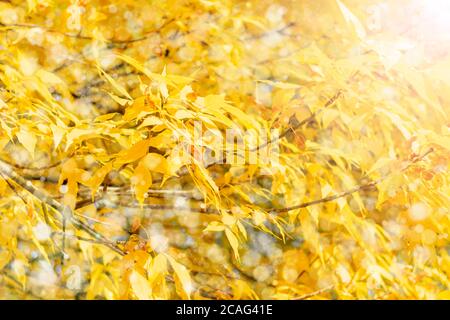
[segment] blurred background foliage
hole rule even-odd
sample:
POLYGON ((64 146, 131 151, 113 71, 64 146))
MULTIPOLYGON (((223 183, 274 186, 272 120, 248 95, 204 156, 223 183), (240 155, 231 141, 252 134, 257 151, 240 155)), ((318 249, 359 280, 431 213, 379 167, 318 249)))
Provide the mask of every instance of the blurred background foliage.
POLYGON ((449 216, 450 78, 449 31, 450 5, 445 1, 368 1, 345 0, 249 1, 227 0, 128 1, 0 0, 0 298, 75 299, 449 299, 449 216), (279 159, 257 164, 219 164, 210 159, 198 162, 189 151, 176 149, 181 140, 192 149, 223 151, 217 136, 196 141, 195 122, 200 122, 203 129, 217 130, 221 139, 226 129, 255 130, 277 128, 281 131, 279 159))

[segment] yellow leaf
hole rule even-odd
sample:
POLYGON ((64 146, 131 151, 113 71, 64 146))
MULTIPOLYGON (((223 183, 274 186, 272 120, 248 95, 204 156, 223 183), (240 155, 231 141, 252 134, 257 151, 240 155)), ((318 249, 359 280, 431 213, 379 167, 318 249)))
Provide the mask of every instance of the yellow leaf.
POLYGON ((235 257, 239 262, 240 260, 238 249, 239 245, 238 240, 234 233, 229 229, 227 228, 225 231, 226 236, 232 248, 235 257))
POLYGON ((112 162, 110 162, 105 165, 96 171, 88 181, 87 184, 92 190, 92 196, 94 197, 95 193, 96 193, 98 188, 104 180, 106 176, 113 168, 112 162))
POLYGON ((50 127, 52 131, 53 135, 54 148, 56 149, 58 147, 62 140, 65 134, 65 130, 57 125, 51 124, 50 127))
POLYGON ((207 227, 203 230, 206 232, 206 231, 213 232, 218 232, 223 231, 225 230, 225 226, 221 224, 219 224, 219 222, 214 221, 210 223, 209 223, 207 227))
POLYGON ((225 225, 232 226, 235 224, 236 224, 236 218, 232 215, 224 213, 222 217, 222 221, 225 225))
POLYGON ((133 145, 132 147, 126 150, 121 151, 118 155, 114 164, 119 166, 124 164, 133 162, 143 157, 147 154, 149 145, 150 145, 150 141, 148 139, 146 140, 142 140, 133 145))
POLYGON ((130 100, 121 98, 109 92, 107 92, 107 93, 113 100, 119 104, 119 105, 124 106, 130 102, 132 101, 130 100))
MULTIPOLYGON (((223 112, 219 111, 221 109, 235 117, 236 120, 240 122, 248 128, 251 128, 254 121, 254 119, 240 109, 233 106, 227 102, 222 95, 209 95, 204 98, 204 105, 207 112, 216 116, 220 119, 224 119, 223 112)), ((226 119, 226 122, 223 122, 231 128, 236 127, 233 121, 226 119)))
POLYGON ((149 126, 153 126, 163 124, 162 120, 159 118, 155 116, 150 116, 146 118, 145 118, 143 122, 139 125, 138 129, 149 126))
POLYGON ((63 84, 64 82, 56 75, 50 72, 49 72, 42 69, 38 71, 37 71, 36 75, 46 84, 50 85, 54 85, 63 84))
POLYGON ((67 205, 72 209, 74 209, 76 204, 78 189, 78 181, 86 185, 89 181, 90 177, 89 173, 82 169, 78 168, 77 162, 72 158, 64 163, 61 168, 61 174, 59 178, 58 185, 60 188, 60 192, 64 194, 63 203, 67 205), (67 183, 64 188, 62 188, 63 181, 67 183))
POLYGON ((152 171, 164 174, 168 174, 168 165, 167 161, 162 155, 155 153, 148 153, 142 161, 145 163, 146 168, 147 168, 152 171))
POLYGON ((96 129, 84 129, 74 128, 66 135, 66 139, 67 143, 66 149, 68 149, 72 143, 76 142, 78 139, 82 138, 84 139, 91 138, 99 136, 99 134, 100 130, 96 129))
POLYGON ((152 176, 150 172, 145 163, 145 158, 139 162, 136 168, 132 177, 131 178, 131 182, 133 186, 136 195, 136 199, 142 204, 145 198, 145 194, 152 184, 152 176))
POLYGON ((148 271, 149 276, 149 282, 153 284, 160 276, 165 274, 167 271, 167 260, 164 254, 158 254, 152 261, 150 267, 148 271))
POLYGON ((237 223, 238 228, 245 240, 247 240, 248 234, 247 236, 247 232, 245 228, 241 222, 239 220, 237 223))
POLYGON ((166 83, 171 86, 176 87, 185 85, 193 81, 191 78, 187 77, 172 75, 165 75, 164 72, 161 75, 156 73, 151 72, 135 59, 125 55, 118 54, 117 57, 131 65, 144 74, 149 78, 155 81, 162 83, 166 83))
POLYGON ((125 55, 118 54, 117 57, 126 62, 144 74, 149 78, 155 80, 162 80, 163 78, 162 76, 151 72, 135 59, 125 55))
POLYGON ((356 16, 339 0, 336 0, 339 7, 347 23, 353 27, 358 37, 362 39, 366 37, 366 32, 362 24, 356 16))
POLYGON ((37 140, 35 135, 26 128, 22 126, 19 131, 16 135, 19 141, 26 149, 29 152, 32 157, 34 157, 34 153, 37 140))
POLYGON ((118 113, 109 113, 96 117, 94 121, 97 122, 101 122, 110 120, 115 117, 118 113))
POLYGON ((191 277, 190 278, 189 272, 185 266, 181 264, 174 260, 171 256, 167 255, 166 256, 170 263, 173 268, 176 275, 176 279, 175 280, 180 282, 182 288, 187 297, 189 298, 192 290, 193 288, 191 277))
POLYGON ((133 270, 131 274, 130 275, 129 280, 133 291, 136 296, 139 300, 148 300, 152 298, 152 289, 149 284, 148 280, 143 276, 137 272, 133 270))
POLYGON ((130 121, 136 119, 138 120, 145 116, 151 112, 155 109, 153 102, 148 103, 148 100, 145 99, 145 97, 137 97, 130 106, 127 106, 123 120, 126 121, 130 121))
POLYGON ((194 118, 194 114, 191 112, 187 110, 178 110, 175 114, 175 118, 181 120, 186 119, 190 119, 194 118))
POLYGON ((242 21, 248 23, 257 27, 261 29, 262 30, 266 30, 267 28, 265 24, 266 22, 264 18, 262 17, 255 17, 247 16, 243 16, 238 18, 242 20, 242 21))
POLYGON ((127 97, 129 100, 133 100, 131 96, 128 93, 125 88, 118 83, 109 75, 99 66, 97 66, 98 69, 100 73, 114 88, 116 90, 123 96, 127 97))

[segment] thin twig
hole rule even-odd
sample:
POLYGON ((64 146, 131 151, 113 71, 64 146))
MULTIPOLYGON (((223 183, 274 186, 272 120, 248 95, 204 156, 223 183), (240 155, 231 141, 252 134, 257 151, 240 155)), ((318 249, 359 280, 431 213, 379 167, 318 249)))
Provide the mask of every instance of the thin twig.
MULTIPOLYGON (((27 28, 32 29, 37 28, 49 33, 54 33, 62 35, 66 37, 81 40, 96 40, 96 38, 91 36, 86 36, 79 34, 68 33, 57 30, 51 29, 35 24, 30 24, 18 23, 10 24, 0 23, 0 27, 11 28, 27 28)), ((165 27, 169 24, 176 20, 171 18, 170 20, 166 21, 157 29, 152 30, 147 32, 142 36, 134 39, 126 40, 110 39, 106 39, 106 43, 107 42, 118 44, 128 44, 142 41, 148 39, 152 34, 160 32, 161 29, 165 27)))
POLYGON ((284 131, 278 136, 252 149, 249 150, 252 152, 257 151, 283 138, 290 132, 294 131, 298 129, 304 125, 310 122, 319 114, 325 109, 335 103, 336 100, 342 95, 342 91, 338 91, 335 95, 328 100, 321 109, 313 113, 307 118, 295 124, 284 131))
MULTIPOLYGON (((352 194, 356 192, 372 188, 374 187, 382 181, 386 179, 390 174, 374 181, 370 182, 366 184, 360 185, 343 192, 323 198, 311 201, 288 207, 276 209, 273 210, 274 212, 281 213, 303 208, 318 204, 329 202, 352 194)), ((431 148, 421 156, 418 156, 409 161, 407 165, 399 171, 402 172, 406 170, 413 164, 424 159, 424 158, 435 150, 431 148)))
POLYGON ((331 285, 327 287, 316 291, 311 293, 305 294, 301 296, 290 299, 292 300, 305 300, 314 296, 320 295, 321 294, 332 289, 333 289, 334 285, 331 285))
POLYGON ((54 168, 58 166, 62 163, 62 161, 58 161, 54 163, 45 166, 39 167, 34 167, 36 168, 24 166, 13 163, 5 159, 1 158, 0 157, 0 161, 2 161, 15 168, 21 170, 35 171, 39 171, 48 170, 54 168))
POLYGON ((29 192, 40 201, 48 205, 65 217, 69 218, 71 223, 77 228, 86 232, 95 238, 95 239, 103 241, 105 246, 122 255, 126 253, 113 242, 96 231, 73 214, 73 211, 67 206, 61 204, 45 192, 37 188, 30 182, 26 180, 15 172, 11 166, 0 160, 0 172, 16 183, 21 187, 29 192))

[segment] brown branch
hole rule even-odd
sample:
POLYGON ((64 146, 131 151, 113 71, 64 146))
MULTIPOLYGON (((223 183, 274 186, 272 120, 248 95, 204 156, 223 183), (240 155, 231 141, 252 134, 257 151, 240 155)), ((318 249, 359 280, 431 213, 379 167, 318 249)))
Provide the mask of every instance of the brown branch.
POLYGON ((290 211, 307 207, 318 204, 332 201, 352 194, 356 192, 371 188, 375 186, 378 182, 379 181, 375 181, 370 183, 358 186, 346 191, 323 198, 311 201, 288 207, 277 209, 274 212, 281 213, 290 211))
MULTIPOLYGON (((30 29, 37 28, 49 33, 54 33, 62 35, 66 37, 81 40, 96 40, 95 37, 90 36, 86 36, 79 34, 68 33, 57 30, 51 29, 35 24, 30 24, 18 23, 10 24, 0 23, 0 26, 8 28, 28 28, 30 29)), ((110 39, 106 39, 106 41, 111 43, 118 44, 128 44, 142 41, 148 39, 152 34, 160 32, 161 29, 172 23, 176 19, 171 19, 166 21, 157 29, 152 30, 147 32, 142 36, 138 38, 127 40, 110 39)))
POLYGON ((38 167, 32 168, 34 167, 29 167, 16 164, 9 161, 5 159, 1 158, 0 157, 0 161, 1 161, 9 165, 10 166, 20 170, 36 171, 40 171, 47 170, 54 168, 58 166, 62 163, 62 161, 58 161, 54 163, 50 164, 46 166, 38 167))
POLYGON ((121 255, 125 255, 125 252, 121 249, 113 242, 96 231, 73 214, 73 211, 67 206, 65 206, 55 200, 45 192, 37 188, 30 182, 26 180, 15 172, 9 165, 2 161, 0 161, 0 172, 11 180, 30 193, 41 202, 49 206, 61 214, 63 218, 65 217, 69 218, 71 223, 77 228, 84 231, 96 239, 96 240, 103 241, 103 244, 121 255))
POLYGON ((304 125, 312 121, 319 114, 325 109, 335 103, 336 100, 342 95, 342 91, 338 91, 335 95, 328 100, 321 109, 313 113, 307 118, 299 122, 294 118, 297 123, 285 130, 278 136, 252 149, 249 150, 252 151, 257 151, 266 146, 284 138, 289 132, 292 132, 298 129, 304 125))
MULTIPOLYGON (((382 181, 386 179, 390 174, 389 174, 377 180, 361 185, 355 187, 343 192, 339 193, 323 198, 311 201, 288 207, 276 209, 273 210, 274 212, 281 213, 303 208, 318 204, 329 202, 353 194, 353 193, 372 188, 374 187, 382 181)), ((432 148, 420 156, 417 156, 408 161, 406 166, 399 171, 402 172, 408 169, 411 165, 424 159, 428 155, 434 151, 432 148)))
MULTIPOLYGON (((113 207, 134 208, 139 209, 162 210, 166 210, 186 212, 192 212, 212 214, 219 214, 219 211, 211 208, 187 207, 179 207, 171 205, 155 204, 139 204, 132 201, 125 202, 122 200, 116 201, 112 201, 108 200, 105 202, 109 202, 113 207)), ((86 206, 94 204, 91 199, 80 200, 76 205, 76 209, 80 209, 86 206)), ((99 200, 101 207, 103 201, 99 200)))
POLYGON ((325 288, 315 291, 311 293, 305 294, 301 296, 290 299, 292 300, 305 300, 314 296, 316 296, 332 289, 333 289, 334 285, 332 285, 325 288))

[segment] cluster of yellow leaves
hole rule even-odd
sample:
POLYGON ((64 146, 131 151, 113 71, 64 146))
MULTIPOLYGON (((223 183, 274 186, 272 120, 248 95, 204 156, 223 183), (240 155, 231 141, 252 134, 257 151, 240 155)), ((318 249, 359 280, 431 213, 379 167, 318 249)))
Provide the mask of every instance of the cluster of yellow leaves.
POLYGON ((450 89, 449 55, 427 64, 426 56, 408 58, 405 50, 394 46, 388 37, 407 42, 410 38, 368 28, 368 1, 151 1, 18 1, 0 2, 0 160, 64 207, 92 229, 70 223, 65 212, 56 212, 40 193, 31 194, 9 178, 10 171, 0 171, 0 297, 115 299, 193 299, 322 298, 352 299, 381 298, 448 298, 450 285, 449 222, 450 89), (242 145, 228 149, 222 145, 227 131, 260 133, 280 128, 279 154, 268 154, 268 162, 222 164, 213 156, 200 159, 196 153, 250 156, 242 145), (344 193, 374 181, 372 187, 344 193), (209 135, 199 140, 199 128, 209 135))

